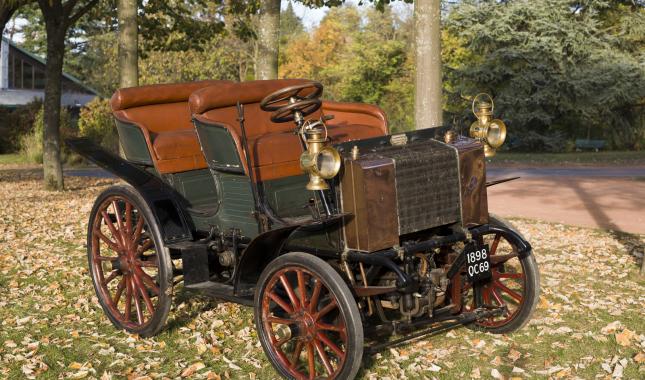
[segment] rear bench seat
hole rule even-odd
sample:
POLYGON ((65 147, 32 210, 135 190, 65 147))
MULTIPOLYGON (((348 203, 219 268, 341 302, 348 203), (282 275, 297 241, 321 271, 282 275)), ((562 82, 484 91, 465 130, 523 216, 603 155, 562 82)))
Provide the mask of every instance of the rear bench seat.
MULTIPOLYGON (((195 91, 209 86, 215 91, 218 86, 233 83, 229 81, 210 80, 197 82, 185 83, 152 85, 120 89, 115 92, 111 99, 111 106, 114 116, 119 122, 140 128, 149 152, 152 163, 161 174, 173 173, 199 169, 207 168, 191 119, 191 115, 188 104, 188 97, 195 91)), ((120 132, 120 139, 124 138, 120 132)))
MULTIPOLYGON (((244 104, 245 116, 245 126, 250 152, 251 164, 259 181, 264 181, 303 174, 299 164, 299 157, 302 151, 298 136, 292 134, 296 124, 290 122, 277 124, 270 121, 271 113, 260 110, 259 103, 266 95, 291 85, 305 83, 310 81, 298 79, 285 79, 281 80, 252 81, 207 87, 196 91, 191 95, 189 100, 191 111, 196 120, 204 124, 221 126, 229 130, 240 154, 240 159, 248 174, 248 165, 242 152, 241 137, 236 106, 238 101, 244 104)), ((327 123, 329 136, 332 143, 382 136, 387 134, 387 121, 382 110, 372 105, 353 103, 343 103, 324 101, 322 109, 306 118, 318 118, 323 114, 334 114, 335 118, 327 123)))

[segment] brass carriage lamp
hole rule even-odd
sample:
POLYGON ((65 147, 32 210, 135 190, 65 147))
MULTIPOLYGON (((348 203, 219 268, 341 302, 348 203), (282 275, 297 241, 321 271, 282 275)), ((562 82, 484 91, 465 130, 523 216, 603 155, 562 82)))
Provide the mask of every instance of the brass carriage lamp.
POLYGON ((480 141, 484 144, 485 157, 491 157, 495 155, 497 149, 502 146, 506 138, 506 127, 503 121, 498 119, 492 119, 494 108, 493 98, 487 94, 483 93, 478 95, 473 99, 472 108, 473 112, 478 120, 473 123, 470 128, 470 136, 480 141), (479 101, 482 97, 487 97, 489 101, 479 101))
POLYGON ((311 177, 306 187, 309 190, 325 190, 330 187, 325 180, 330 179, 336 176, 340 170, 341 163, 341 159, 340 155, 336 149, 330 146, 324 146, 327 140, 326 131, 319 128, 308 129, 304 132, 307 150, 300 155, 300 166, 311 177))

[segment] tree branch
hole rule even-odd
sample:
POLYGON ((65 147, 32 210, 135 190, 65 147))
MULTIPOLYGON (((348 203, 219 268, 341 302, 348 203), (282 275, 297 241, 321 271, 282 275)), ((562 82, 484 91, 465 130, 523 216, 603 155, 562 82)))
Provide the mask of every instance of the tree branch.
POLYGON ((82 7, 74 14, 69 17, 68 22, 68 26, 72 25, 98 3, 98 0, 90 0, 86 5, 82 7))

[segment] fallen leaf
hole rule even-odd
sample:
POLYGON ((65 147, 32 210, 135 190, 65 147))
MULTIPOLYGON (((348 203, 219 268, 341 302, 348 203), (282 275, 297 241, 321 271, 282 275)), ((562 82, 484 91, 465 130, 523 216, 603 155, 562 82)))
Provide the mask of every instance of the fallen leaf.
POLYGON ((624 329, 621 333, 617 333, 615 336, 616 342, 620 345, 624 347, 629 346, 631 342, 632 339, 635 338, 636 334, 632 331, 628 329, 624 329))

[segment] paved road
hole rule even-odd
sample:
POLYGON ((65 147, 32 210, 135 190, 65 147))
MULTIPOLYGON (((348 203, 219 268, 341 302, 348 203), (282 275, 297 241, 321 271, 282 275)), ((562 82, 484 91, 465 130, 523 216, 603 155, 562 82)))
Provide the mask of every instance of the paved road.
POLYGON ((547 221, 587 227, 607 229, 639 234, 645 234, 645 168, 637 167, 610 168, 586 168, 529 168, 525 169, 491 168, 488 173, 489 180, 518 176, 523 177, 517 180, 493 186, 488 189, 489 211, 505 216, 515 216, 540 219, 547 221))
MULTIPOLYGON (((504 216, 534 218, 552 222, 589 227, 624 231, 630 233, 645 234, 645 167, 604 167, 592 168, 588 167, 568 168, 507 168, 491 167, 487 174, 489 180, 520 176, 518 180, 492 186, 488 190, 489 208, 491 212, 504 216)), ((114 176, 100 169, 72 169, 64 171, 67 175, 109 178, 114 176)))

